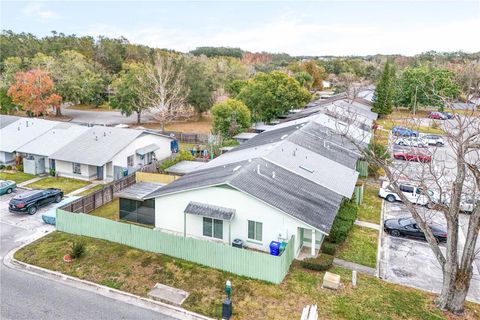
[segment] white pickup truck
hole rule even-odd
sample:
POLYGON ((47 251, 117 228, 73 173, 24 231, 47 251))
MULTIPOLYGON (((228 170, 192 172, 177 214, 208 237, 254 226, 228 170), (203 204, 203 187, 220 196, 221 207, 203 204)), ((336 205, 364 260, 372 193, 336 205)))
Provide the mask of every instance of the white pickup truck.
MULTIPOLYGON (((429 195, 428 197, 421 188, 405 183, 401 183, 399 186, 401 191, 407 198, 410 202, 415 204, 428 206, 426 207, 430 208, 434 206, 429 200, 429 196, 434 202, 436 198, 434 192, 429 190, 427 191, 429 195)), ((378 195, 383 198, 390 202, 401 201, 400 197, 395 192, 390 184, 386 180, 382 185, 379 191, 378 195)))

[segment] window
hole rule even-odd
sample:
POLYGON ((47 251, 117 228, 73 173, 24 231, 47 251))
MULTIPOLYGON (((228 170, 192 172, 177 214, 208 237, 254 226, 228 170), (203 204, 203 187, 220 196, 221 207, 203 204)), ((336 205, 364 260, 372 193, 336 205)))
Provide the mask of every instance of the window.
POLYGON ((80 174, 81 176, 81 164, 79 163, 73 163, 73 173, 76 174, 80 174))
POLYGON ((127 166, 132 167, 134 166, 134 155, 131 155, 127 157, 127 166))
POLYGON ((248 224, 248 238, 254 240, 258 241, 262 241, 262 223, 260 222, 250 221, 249 219, 248 224))
POLYGON ((414 191, 414 187, 405 185, 400 185, 400 187, 399 187, 402 192, 411 193, 415 192, 414 191))
POLYGON ((223 222, 224 221, 215 219, 204 217, 203 218, 203 234, 204 236, 211 237, 219 239, 223 239, 223 222))

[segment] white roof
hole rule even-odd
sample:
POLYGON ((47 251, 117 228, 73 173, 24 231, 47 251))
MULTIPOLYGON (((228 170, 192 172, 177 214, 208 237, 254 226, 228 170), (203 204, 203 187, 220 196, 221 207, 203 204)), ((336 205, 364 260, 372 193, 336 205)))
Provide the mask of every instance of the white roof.
POLYGON ((88 130, 90 129, 85 126, 76 125, 68 123, 59 123, 58 125, 36 138, 32 140, 18 149, 16 150, 19 152, 37 155, 47 156, 48 157, 69 143, 88 130))
POLYGON ((347 124, 347 123, 331 117, 325 114, 319 114, 314 117, 314 122, 329 128, 339 134, 356 140, 363 143, 369 143, 372 137, 372 134, 356 126, 347 124))
POLYGON ((17 151, 22 146, 53 128, 62 122, 51 121, 35 118, 21 118, 0 129, 0 151, 11 153, 17 151))

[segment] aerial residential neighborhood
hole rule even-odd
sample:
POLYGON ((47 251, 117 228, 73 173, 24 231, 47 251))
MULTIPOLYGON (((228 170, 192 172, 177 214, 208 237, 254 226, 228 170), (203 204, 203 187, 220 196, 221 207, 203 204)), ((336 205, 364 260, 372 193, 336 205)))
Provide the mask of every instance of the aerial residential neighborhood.
POLYGON ((93 2, 7 1, 0 2, 2 26, 0 43, 0 319, 480 319, 480 48, 475 33, 480 27, 480 8, 475 1, 242 2, 97 1, 93 2))

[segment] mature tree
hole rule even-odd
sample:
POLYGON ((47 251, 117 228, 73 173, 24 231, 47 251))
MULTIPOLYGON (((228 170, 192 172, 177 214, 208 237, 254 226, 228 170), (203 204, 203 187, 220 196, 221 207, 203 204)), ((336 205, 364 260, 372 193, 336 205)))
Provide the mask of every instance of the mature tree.
POLYGON ((141 123, 141 114, 149 110, 151 106, 152 85, 148 83, 145 64, 130 63, 124 65, 122 70, 113 81, 111 87, 113 94, 110 100, 110 105, 114 108, 119 109, 125 116, 129 116, 135 112, 137 115, 137 123, 141 123))
POLYGON ((239 94, 242 89, 248 82, 245 80, 234 80, 227 83, 226 82, 225 88, 226 92, 232 97, 234 98, 239 94))
POLYGON ((323 66, 319 66, 315 61, 311 60, 309 60, 303 64, 303 67, 306 73, 307 72, 313 79, 312 88, 319 90, 323 90, 323 80, 325 80, 327 76, 326 70, 325 70, 323 66))
POLYGON ((393 105, 395 97, 395 90, 396 86, 395 81, 395 72, 394 68, 388 60, 385 64, 383 72, 379 81, 377 82, 373 99, 373 104, 372 111, 378 113, 380 117, 387 115, 391 113, 393 109, 393 105))
POLYGON ((27 62, 30 69, 41 69, 47 72, 52 75, 54 72, 57 65, 57 62, 54 57, 47 55, 43 53, 39 52, 27 62))
POLYGON ((418 107, 425 106, 436 106, 443 110, 444 104, 442 97, 453 99, 458 97, 460 93, 460 89, 456 82, 454 73, 446 69, 438 68, 418 67, 416 68, 406 68, 401 75, 398 89, 397 102, 400 106, 406 107, 410 109, 415 113, 418 107))
POLYGON ((199 116, 204 112, 209 110, 212 106, 213 102, 213 93, 215 89, 213 75, 208 68, 208 59, 204 59, 201 57, 192 57, 187 59, 186 64, 186 86, 188 90, 188 93, 185 101, 191 105, 199 116))
POLYGON ((199 47, 194 50, 190 51, 190 53, 197 56, 204 55, 208 57, 224 56, 227 57, 242 58, 242 54, 243 52, 240 48, 220 47, 199 47))
POLYGON ((58 113, 62 99, 58 94, 55 94, 53 90, 54 86, 53 80, 49 77, 48 73, 40 69, 35 69, 25 72, 18 72, 15 77, 15 83, 9 88, 7 93, 9 97, 11 97, 13 103, 22 107, 26 111, 31 113, 36 116, 46 112, 49 107, 54 107, 58 113))
POLYGON ((22 63, 21 58, 17 57, 9 57, 3 62, 4 67, 4 71, 0 75, 0 113, 4 114, 8 114, 16 110, 16 105, 13 103, 11 98, 7 95, 8 89, 15 81, 15 76, 17 72, 21 70, 22 63))
POLYGON ((249 109, 243 102, 233 99, 227 99, 226 101, 216 104, 212 107, 213 121, 213 134, 219 134, 225 138, 230 138, 243 131, 251 126, 251 114, 249 109))
POLYGON ((302 86, 309 90, 311 89, 314 81, 313 77, 307 72, 303 71, 302 71, 295 74, 294 77, 300 84, 302 86))
POLYGON ((186 89, 184 64, 181 56, 171 53, 157 51, 155 55, 153 64, 147 65, 146 72, 146 79, 145 84, 151 87, 151 93, 146 96, 152 107, 153 116, 161 123, 163 131, 166 123, 184 118, 190 115, 191 108, 188 107, 185 100, 188 89, 186 89))
POLYGON ((118 73, 121 69, 126 57, 126 47, 128 43, 128 40, 122 37, 118 39, 113 39, 101 36, 100 36, 96 47, 94 59, 106 68, 109 72, 114 73, 118 73))
POLYGON ((268 74, 264 73, 259 73, 252 79, 248 80, 247 84, 242 89, 236 98, 246 104, 252 112, 253 121, 264 121, 269 122, 280 115, 285 114, 294 109, 303 108, 305 104, 309 101, 311 97, 308 91, 299 84, 295 79, 280 71, 274 71, 268 74))

